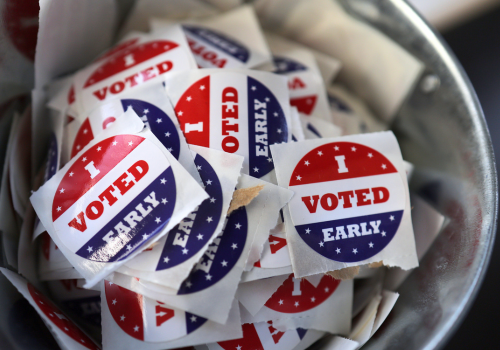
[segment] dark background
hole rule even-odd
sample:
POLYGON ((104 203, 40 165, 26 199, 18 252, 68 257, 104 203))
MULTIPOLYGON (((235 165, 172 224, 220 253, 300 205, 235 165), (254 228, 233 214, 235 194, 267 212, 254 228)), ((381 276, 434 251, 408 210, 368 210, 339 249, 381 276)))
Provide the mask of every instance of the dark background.
MULTIPOLYGON (((500 164, 500 7, 443 34, 444 38, 455 53, 469 77, 476 91, 484 112, 492 138, 497 164, 500 164)), ((446 350, 457 349, 500 349, 500 284, 497 278, 500 267, 500 241, 497 230, 497 237, 488 270, 482 286, 469 312, 462 323, 445 348, 446 350)))

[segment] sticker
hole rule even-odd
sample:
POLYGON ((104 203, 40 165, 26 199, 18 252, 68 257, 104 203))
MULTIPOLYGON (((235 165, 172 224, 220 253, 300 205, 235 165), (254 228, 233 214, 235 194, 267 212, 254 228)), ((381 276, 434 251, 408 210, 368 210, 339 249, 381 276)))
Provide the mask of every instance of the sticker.
POLYGON ((230 339, 234 337, 238 337, 242 335, 237 303, 233 302, 227 324, 218 324, 191 313, 167 306, 163 303, 133 292, 106 280, 101 292, 103 348, 138 349, 168 349, 230 339))
POLYGON ((332 139, 320 139, 288 144, 296 149, 279 149, 279 145, 273 146, 273 153, 275 157, 294 154, 293 158, 281 161, 278 179, 280 183, 289 187, 295 194, 284 213, 287 232, 287 238, 294 272, 297 277, 380 261, 386 258, 412 267, 416 262, 415 246, 409 208, 408 187, 403 163, 396 139, 391 132, 385 132, 332 139), (301 261, 317 258, 315 266, 300 266, 300 261, 295 259, 303 252, 308 255, 301 255, 301 261), (325 263, 319 263, 321 257, 326 258, 325 263), (396 239, 397 233, 401 233, 401 237, 396 239))
POLYGON ((97 282, 97 277, 119 267, 114 262, 124 262, 138 253, 166 233, 207 196, 200 186, 186 172, 148 129, 139 132, 143 127, 143 123, 131 109, 106 132, 103 132, 42 187, 32 195, 31 200, 42 222, 57 245, 72 264, 89 280, 97 282), (185 205, 175 208, 177 199, 185 205))
POLYGON ((1 271, 18 290, 29 302, 35 309, 55 335, 56 339, 66 346, 67 349, 86 349, 97 350, 99 349, 91 339, 86 335, 69 319, 65 315, 62 311, 39 291, 22 277, 15 273, 4 268, 0 268, 1 271))
POLYGON ((230 153, 235 153, 245 157, 243 172, 259 178, 268 178, 274 167, 268 145, 276 143, 288 142, 292 139, 288 128, 290 121, 285 82, 282 78, 272 74, 263 72, 236 70, 211 70, 207 69, 171 75, 167 78, 167 91, 174 105, 183 132, 188 143, 221 150, 230 153))
POLYGON ((269 299, 283 283, 287 279, 289 274, 283 275, 244 283, 240 283, 237 290, 236 297, 240 303, 244 306, 247 311, 254 315, 260 310, 269 299))
POLYGON ((122 50, 117 51, 106 58, 99 60, 81 71, 75 76, 75 91, 78 113, 84 113, 85 109, 89 110, 101 103, 120 96, 122 93, 126 93, 147 83, 162 81, 166 72, 187 70, 196 68, 192 55, 187 45, 182 29, 178 26, 172 26, 152 35, 140 35, 138 41, 122 50))
POLYGON ((246 309, 242 308, 242 323, 252 323, 270 320, 274 322, 285 319, 286 329, 303 328, 311 328, 334 333, 347 334, 350 328, 353 280, 341 281, 326 275, 320 276, 318 284, 312 284, 309 279, 295 279, 291 273, 284 282, 258 312, 252 316, 246 309))
POLYGON ((240 173, 243 157, 196 146, 191 146, 192 151, 196 151, 194 159, 197 169, 209 198, 204 201, 192 212, 185 218, 152 248, 145 251, 122 267, 118 271, 133 277, 137 277, 178 290, 182 283, 202 256, 205 251, 222 230, 225 223, 227 211, 240 173))
POLYGON ((264 189, 246 206, 233 211, 227 219, 224 230, 211 243, 178 290, 142 279, 138 280, 132 277, 116 273, 112 277, 113 282, 131 290, 180 309, 191 312, 219 323, 225 323, 233 299, 250 251, 256 236, 263 233, 268 234, 269 230, 275 225, 281 204, 282 207, 291 196, 288 192, 283 196, 285 200, 274 206, 268 204, 270 200, 275 200, 279 198, 279 193, 265 190, 268 185, 274 188, 279 187, 243 174, 239 179, 237 188, 246 188, 264 184, 264 189))

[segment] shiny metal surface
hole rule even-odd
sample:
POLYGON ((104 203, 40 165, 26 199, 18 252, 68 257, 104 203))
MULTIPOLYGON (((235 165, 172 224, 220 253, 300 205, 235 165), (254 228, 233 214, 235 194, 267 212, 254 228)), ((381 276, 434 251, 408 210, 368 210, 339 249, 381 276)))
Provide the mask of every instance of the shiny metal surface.
MULTIPOLYGON (((428 68, 412 95, 407 99, 397 117, 393 128, 399 138, 405 158, 418 166, 411 187, 431 200, 439 209, 450 217, 450 223, 424 258, 419 269, 412 274, 400 290, 401 296, 386 322, 365 347, 367 349, 431 349, 441 347, 453 332, 466 312, 481 283, 489 258, 496 228, 498 194, 496 173, 492 148, 489 135, 479 103, 467 78, 453 56, 440 39, 404 0, 341 0, 346 9, 355 16, 371 24, 392 38, 425 63, 428 68)), ((0 104, 19 91, 29 92, 32 82, 20 75, 7 78, 0 76, 0 104)), ((14 52, 15 46, 6 39, 0 44, 0 57, 14 57, 8 60, 0 60, 0 68, 15 73, 17 64, 29 64, 19 58, 26 55, 14 52)), ((33 342, 27 342, 29 332, 19 337, 6 326, 0 330, 0 339, 9 338, 11 346, 0 340, 1 348, 29 349, 38 338, 33 332, 33 342)), ((5 23, 9 16, 7 3, 18 3, 13 0, 1 3, 0 37, 8 38, 5 23)), ((9 287, 0 287, 0 299, 5 302, 10 296, 9 287)), ((0 326, 8 324, 9 317, 0 317, 0 326)), ((37 0, 19 3, 38 4, 37 0)))

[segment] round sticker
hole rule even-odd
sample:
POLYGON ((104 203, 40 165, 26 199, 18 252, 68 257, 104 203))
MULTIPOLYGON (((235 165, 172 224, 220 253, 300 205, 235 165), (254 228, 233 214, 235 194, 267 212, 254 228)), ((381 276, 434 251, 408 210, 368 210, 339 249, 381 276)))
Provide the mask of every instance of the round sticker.
POLYGON ((322 277, 319 283, 316 287, 305 278, 301 279, 295 279, 291 273, 290 275, 266 303, 265 306, 275 311, 283 313, 298 313, 310 310, 320 305, 332 295, 340 283, 340 281, 326 275, 322 277))
POLYGON ((178 295, 194 293, 208 288, 216 283, 226 276, 236 264, 242 253, 245 245, 248 233, 248 220, 245 207, 241 207, 231 213, 227 220, 226 226, 221 234, 210 244, 205 253, 188 277, 182 284, 178 291, 178 295))
POLYGON ((124 112, 131 106, 138 116, 140 116, 144 123, 149 126, 152 132, 175 158, 178 160, 180 153, 180 141, 177 129, 172 120, 164 111, 152 104, 147 102, 135 99, 122 99, 121 101, 124 112))
POLYGON ((314 251, 331 260, 342 262, 355 262, 365 260, 375 255, 385 248, 395 235, 399 227, 405 207, 406 190, 401 177, 394 165, 380 152, 361 144, 349 142, 333 142, 318 147, 307 153, 297 164, 290 179, 289 188, 296 192, 289 205, 292 220, 299 235, 314 251))
POLYGON ((260 178, 273 170, 274 166, 269 148, 270 144, 288 142, 288 128, 284 113, 277 98, 266 86, 254 78, 238 73, 221 71, 201 79, 189 87, 180 98, 175 107, 180 125, 188 143, 238 154, 245 157, 244 170, 252 176, 260 178))
POLYGON ((182 25, 183 29, 192 52, 198 65, 203 68, 236 68, 240 67, 249 60, 250 52, 243 44, 234 39, 212 29, 191 25, 182 25))
POLYGON ((205 190, 210 197, 202 202, 198 208, 190 214, 168 234, 160 259, 156 268, 157 271, 172 268, 184 262, 200 251, 210 239, 218 226, 222 212, 223 196, 221 185, 219 180, 215 171, 205 159, 201 155, 197 154, 194 161, 201 178, 205 186, 205 190))
POLYGON ((34 287, 28 283, 28 291, 40 310, 49 318, 54 325, 67 335, 84 347, 93 350, 98 350, 98 347, 77 327, 69 320, 66 317, 57 307, 34 287))
POLYGON ((52 204, 52 219, 55 230, 62 242, 69 250, 86 259, 102 262, 111 262, 123 259, 147 243, 149 239, 159 233, 168 222, 174 210, 176 199, 176 187, 173 172, 167 159, 159 148, 147 139, 136 135, 117 135, 99 142, 80 155, 66 172, 57 188, 52 204))
POLYGON ((199 328, 207 321, 206 319, 184 311, 171 309, 161 302, 146 298, 141 295, 116 285, 111 282, 105 281, 105 295, 108 308, 116 324, 126 333, 130 336, 139 340, 147 342, 164 342, 173 340, 187 335, 199 328))

